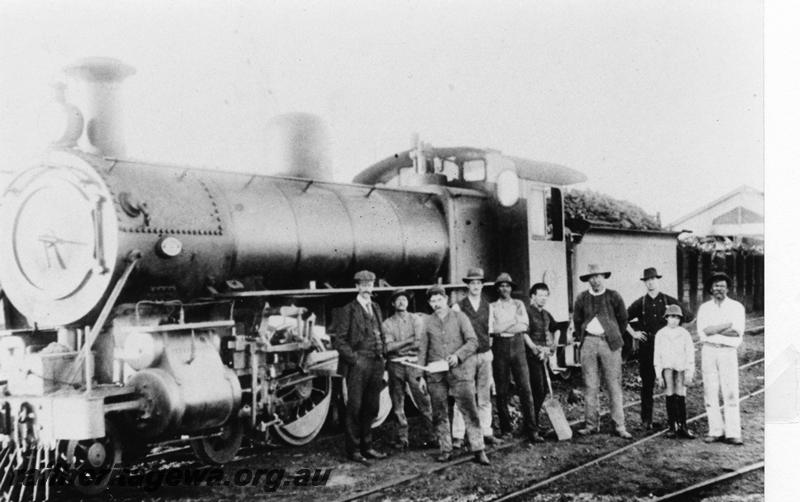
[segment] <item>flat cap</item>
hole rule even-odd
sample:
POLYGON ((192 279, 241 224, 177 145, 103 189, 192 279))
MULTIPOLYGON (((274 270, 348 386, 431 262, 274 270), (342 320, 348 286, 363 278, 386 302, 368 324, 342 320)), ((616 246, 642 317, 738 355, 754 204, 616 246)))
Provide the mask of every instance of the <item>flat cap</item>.
POLYGON ((354 281, 358 282, 361 281, 375 281, 376 277, 374 273, 368 270, 363 270, 358 272, 354 276, 354 281))
POLYGON ((445 289, 442 286, 438 285, 434 285, 427 289, 426 294, 427 297, 429 298, 433 296, 439 294, 437 295, 447 296, 445 289))

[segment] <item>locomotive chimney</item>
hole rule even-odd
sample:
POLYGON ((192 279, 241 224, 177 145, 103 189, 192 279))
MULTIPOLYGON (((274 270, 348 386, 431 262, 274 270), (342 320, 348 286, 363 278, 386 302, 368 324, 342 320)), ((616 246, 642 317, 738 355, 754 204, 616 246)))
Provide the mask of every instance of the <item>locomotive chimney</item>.
POLYGON ((73 96, 84 116, 85 124, 85 133, 81 139, 81 144, 87 151, 109 157, 121 157, 125 155, 125 145, 123 127, 122 105, 120 97, 122 80, 135 73, 135 69, 116 59, 101 57, 92 57, 79 60, 64 68, 64 72, 74 82, 73 96))
POLYGON ((328 181, 332 179, 329 138, 327 128, 321 118, 315 115, 306 113, 288 113, 271 118, 268 123, 266 133, 266 157, 265 174, 274 174, 328 181))

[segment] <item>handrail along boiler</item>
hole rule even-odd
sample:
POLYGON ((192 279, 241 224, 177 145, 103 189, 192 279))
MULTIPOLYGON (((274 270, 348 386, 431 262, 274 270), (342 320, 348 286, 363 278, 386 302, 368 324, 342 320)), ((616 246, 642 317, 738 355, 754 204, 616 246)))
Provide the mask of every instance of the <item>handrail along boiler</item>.
MULTIPOLYGON (((102 490, 110 479, 105 469, 142 454, 146 446, 187 439, 198 457, 213 464, 232 460, 244 437, 267 442, 274 434, 290 444, 306 444, 318 434, 330 410, 339 357, 329 344, 330 312, 352 298, 351 278, 355 270, 372 269, 382 280, 377 294, 400 285, 419 291, 435 281, 456 285, 469 267, 480 263, 488 272, 509 271, 525 285, 549 276, 566 277, 566 247, 560 189, 585 178, 569 168, 505 156, 495 151, 471 148, 432 148, 421 143, 362 172, 352 183, 334 183, 308 163, 324 162, 305 151, 267 173, 246 174, 136 161, 126 157, 118 99, 121 82, 134 70, 115 60, 93 58, 77 62, 65 70, 85 90, 81 108, 60 99, 65 127, 39 164, 19 172, 2 195, 0 214, 0 280, 5 298, 6 330, 0 338, 0 371, 5 393, 0 397, 0 433, 5 447, 0 457, 0 474, 23 465, 41 467, 64 463, 92 482, 79 484, 87 491, 102 490)), ((314 150, 300 140, 319 124, 305 116, 294 115, 285 143, 314 150)), ((554 286, 557 318, 567 320, 567 290, 554 286)))

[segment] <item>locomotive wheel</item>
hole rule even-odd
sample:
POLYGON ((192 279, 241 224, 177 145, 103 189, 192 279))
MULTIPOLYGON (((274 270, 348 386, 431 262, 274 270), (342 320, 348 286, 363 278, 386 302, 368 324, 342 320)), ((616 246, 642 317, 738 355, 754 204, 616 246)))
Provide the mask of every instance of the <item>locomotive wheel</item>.
POLYGON ((115 427, 111 421, 105 420, 106 436, 102 438, 76 441, 75 440, 63 441, 59 449, 67 468, 76 490, 85 495, 97 495, 106 489, 122 459, 122 443, 115 427))
POLYGON ((241 419, 237 417, 233 417, 223 426, 223 430, 221 435, 191 440, 190 444, 193 452, 198 459, 207 464, 214 465, 219 465, 227 463, 233 459, 241 446, 244 434, 244 427, 241 419))
MULTIPOLYGON (((383 424, 388 417, 392 410, 392 404, 389 386, 388 385, 388 372, 384 372, 382 387, 379 398, 379 408, 378 413, 372 424, 372 428, 376 428, 383 424)), ((342 378, 342 396, 345 406, 347 402, 347 388, 346 379, 342 378)))
POLYGON ((319 376, 313 379, 295 386, 284 400, 299 401, 297 405, 292 407, 289 415, 281 417, 283 423, 274 426, 274 430, 279 437, 288 444, 297 446, 307 444, 317 436, 325 422, 330 405, 332 390, 332 378, 328 376, 319 376))

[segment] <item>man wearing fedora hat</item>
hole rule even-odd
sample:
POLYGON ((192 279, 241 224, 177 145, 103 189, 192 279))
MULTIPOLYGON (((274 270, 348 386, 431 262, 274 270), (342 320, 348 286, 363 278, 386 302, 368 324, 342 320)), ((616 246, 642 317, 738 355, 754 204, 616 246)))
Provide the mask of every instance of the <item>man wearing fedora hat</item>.
POLYGON ((737 349, 742 341, 745 325, 745 310, 742 304, 726 296, 732 282, 729 276, 721 271, 711 275, 707 285, 712 295, 712 299, 702 304, 697 312, 697 330, 702 347, 701 352, 701 367, 703 380, 705 405, 707 413, 709 431, 704 440, 708 442, 723 441, 736 445, 742 445, 739 401, 738 362, 737 349), (721 389, 724 406, 724 420, 720 410, 719 397, 721 389))
MULTIPOLYGON (((491 340, 489 332, 489 321, 491 314, 491 306, 486 298, 482 296, 484 277, 484 272, 482 268, 475 267, 469 269, 463 280, 468 286, 468 295, 453 306, 453 310, 462 312, 469 318, 478 339, 478 345, 476 353, 476 372, 475 377, 476 399, 481 427, 485 443, 494 444, 496 440, 492 430, 492 408, 491 399, 492 367, 493 355, 491 349, 491 340)), ((452 432, 454 448, 458 448, 463 442, 465 431, 464 419, 457 407, 453 408, 453 417, 452 432)))
POLYGON ((493 370, 496 392, 496 403, 501 435, 512 433, 508 406, 510 387, 510 376, 512 373, 519 396, 524 425, 524 433, 532 443, 540 441, 534 418, 535 414, 525 347, 533 344, 528 334, 529 321, 527 311, 523 302, 510 296, 515 285, 509 273, 501 273, 494 282, 500 296, 492 305, 492 314, 490 319, 491 333, 494 338, 492 349, 494 355, 493 370))
MULTIPOLYGON (((640 394, 641 400, 640 415, 643 429, 648 430, 653 428, 652 418, 653 404, 653 395, 656 378, 654 363, 655 336, 658 331, 667 325, 665 314, 668 305, 682 306, 678 300, 660 291, 660 285, 659 281, 662 277, 655 267, 644 268, 641 279, 645 286, 647 292, 628 307, 627 312, 629 323, 627 331, 639 344, 638 353, 639 371, 641 379, 641 387, 640 394)), ((693 320, 691 312, 687 308, 682 308, 683 323, 687 323, 693 320)))
POLYGON ((405 359, 417 363, 422 326, 422 320, 416 315, 408 312, 409 294, 405 289, 398 289, 391 294, 391 303, 394 309, 394 314, 385 320, 382 325, 385 336, 388 358, 387 369, 389 377, 390 394, 394 413, 398 423, 398 437, 395 446, 400 449, 406 449, 409 445, 408 424, 405 413, 405 390, 407 385, 422 416, 425 424, 426 444, 433 440, 433 424, 430 398, 421 380, 421 371, 396 360, 405 359))
POLYGON ((591 288, 580 293, 575 301, 573 312, 573 319, 575 330, 580 346, 580 358, 585 387, 585 427, 577 431, 581 436, 599 431, 599 391, 602 371, 608 392, 612 419, 615 425, 616 434, 629 440, 632 436, 625 427, 621 381, 622 365, 621 353, 623 344, 622 334, 626 328, 628 318, 623 299, 618 292, 606 288, 604 281, 612 274, 595 264, 589 264, 587 273, 579 277, 582 282, 588 282, 591 288))
POLYGON ((378 452, 372 446, 372 422, 379 412, 379 398, 383 383, 386 341, 382 328, 381 308, 371 299, 376 275, 370 271, 362 270, 355 274, 354 279, 358 294, 354 300, 335 312, 333 346, 339 353, 340 358, 344 363, 347 382, 347 399, 345 419, 345 439, 346 453, 349 459, 366 464, 369 458, 381 459, 386 457, 385 453, 378 452))

